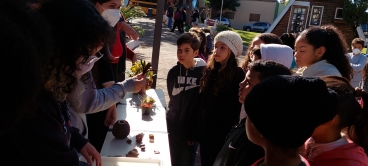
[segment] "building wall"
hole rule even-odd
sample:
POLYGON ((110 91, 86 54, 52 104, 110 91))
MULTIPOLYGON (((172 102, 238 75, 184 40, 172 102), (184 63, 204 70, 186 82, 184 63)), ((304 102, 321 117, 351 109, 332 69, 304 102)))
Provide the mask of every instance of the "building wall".
POLYGON ((249 18, 250 13, 259 14, 260 14, 260 21, 264 22, 268 22, 272 25, 274 18, 274 14, 276 6, 276 2, 269 2, 257 1, 243 0, 239 0, 240 5, 236 10, 234 17, 234 19, 230 19, 232 27, 235 29, 242 29, 244 25, 250 23, 249 18))
MULTIPOLYGON (((351 41, 358 36, 356 29, 354 26, 346 24, 343 20, 338 20, 334 19, 335 17, 336 8, 338 7, 343 8, 344 1, 342 0, 335 0, 335 2, 333 3, 329 3, 329 1, 319 0, 315 0, 311 2, 311 7, 312 9, 312 5, 319 6, 324 6, 324 9, 322 18, 321 25, 324 25, 331 24, 335 26, 344 34, 347 44, 350 45, 351 41)), ((309 20, 308 18, 308 24, 306 25, 309 25, 309 20)))
POLYGON ((288 23, 291 10, 291 8, 288 9, 288 10, 279 22, 275 27, 272 32, 273 33, 279 36, 283 35, 282 34, 287 32, 288 23))
MULTIPOLYGON (((358 36, 357 32, 355 27, 347 24, 342 20, 337 20, 335 19, 335 15, 336 7, 343 7, 343 0, 336 0, 335 2, 331 3, 331 1, 325 0, 309 0, 310 3, 309 12, 308 18, 306 24, 306 28, 308 28, 310 19, 312 6, 324 6, 324 8, 322 18, 321 25, 325 25, 330 24, 336 26, 343 34, 345 38, 348 45, 350 45, 351 41, 358 36)), ((287 32, 287 28, 289 20, 290 13, 291 8, 288 9, 288 10, 278 24, 277 24, 272 32, 273 33, 279 36, 283 35, 282 34, 287 32)))
POLYGON ((198 0, 199 8, 206 8, 206 7, 203 0, 198 0))

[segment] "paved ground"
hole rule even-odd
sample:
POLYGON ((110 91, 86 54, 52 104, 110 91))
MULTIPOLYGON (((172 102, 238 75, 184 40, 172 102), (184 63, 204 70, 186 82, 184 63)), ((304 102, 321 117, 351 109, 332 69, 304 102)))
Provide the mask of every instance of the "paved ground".
MULTIPOLYGON (((177 32, 170 32, 167 26, 163 26, 162 31, 162 36, 160 48, 159 62, 158 69, 157 78, 156 89, 160 89, 164 90, 166 103, 168 103, 169 99, 167 94, 166 85, 166 80, 167 74, 170 68, 177 64, 176 49, 176 42, 177 38, 180 34, 177 32)), ((142 25, 145 30, 145 35, 140 37, 141 46, 134 50, 138 57, 136 58, 151 62, 152 50, 155 19, 142 18, 133 20, 133 24, 142 25)), ((200 157, 197 151, 197 157, 196 166, 200 166, 200 157)), ((127 65, 127 69, 129 69, 131 65, 128 61, 127 65)), ((243 60, 243 56, 239 56, 239 61, 243 60)), ((202 26, 204 25, 199 25, 202 26)))

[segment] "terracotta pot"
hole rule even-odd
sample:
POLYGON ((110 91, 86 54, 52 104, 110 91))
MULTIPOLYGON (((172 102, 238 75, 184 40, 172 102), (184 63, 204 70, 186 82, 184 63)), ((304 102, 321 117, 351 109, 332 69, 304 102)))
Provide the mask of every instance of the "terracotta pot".
POLYGON ((129 135, 130 131, 130 127, 129 123, 125 120, 118 120, 118 122, 117 120, 113 126, 112 132, 113 136, 119 139, 124 139, 129 135))
POLYGON ((153 104, 151 103, 142 103, 142 107, 151 108, 153 107, 153 104))

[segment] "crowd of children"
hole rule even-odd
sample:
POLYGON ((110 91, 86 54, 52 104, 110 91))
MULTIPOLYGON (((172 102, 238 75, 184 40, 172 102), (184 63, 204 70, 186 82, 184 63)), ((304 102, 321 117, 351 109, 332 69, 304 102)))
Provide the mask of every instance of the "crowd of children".
POLYGON ((368 166, 368 158, 366 153, 368 146, 368 114, 367 110, 368 93, 358 87, 367 87, 364 67, 367 59, 359 53, 364 45, 359 38, 352 41, 352 47, 353 53, 348 53, 346 44, 343 36, 337 28, 331 25, 319 27, 311 27, 298 34, 284 34, 280 37, 271 33, 263 33, 255 37, 250 44, 242 64, 238 64, 236 57, 242 54, 243 49, 241 37, 233 31, 222 31, 215 36, 213 42, 214 46, 213 52, 207 56, 205 52, 210 49, 206 44, 213 41, 206 37, 204 30, 195 27, 178 37, 177 48, 178 63, 169 72, 167 79, 167 86, 170 99, 167 115, 167 120, 170 142, 171 161, 173 166, 188 165, 194 165, 196 153, 199 144, 201 166, 246 165, 258 166, 262 165, 311 166, 318 165, 343 165, 347 166, 364 165, 368 166))
MULTIPOLYGON (((261 166, 318 166, 322 165, 347 166, 368 166, 368 96, 367 59, 361 52, 365 42, 358 38, 351 42, 352 53, 348 53, 348 48, 343 36, 337 28, 331 25, 318 27, 311 27, 296 35, 285 34, 281 40, 276 34, 262 33, 253 39, 241 65, 236 59, 243 53, 242 39, 237 33, 230 31, 222 31, 212 39, 206 29, 193 28, 187 33, 181 34, 177 41, 177 64, 171 68, 167 76, 167 89, 170 99, 166 116, 172 166, 194 165, 199 146, 202 166, 244 165, 261 166)), ((0 36, 3 41, 0 48, 3 58, 0 65, 4 80, 12 81, 4 90, 3 97, 1 102, 3 114, 0 118, 0 146, 6 153, 2 154, 4 161, 11 160, 24 165, 101 165, 100 148, 84 137, 86 125, 82 120, 78 121, 72 119, 81 117, 70 115, 74 111, 81 115, 87 113, 79 111, 97 112, 112 108, 129 92, 133 93, 144 92, 147 83, 142 74, 123 81, 118 76, 109 87, 97 87, 91 70, 96 62, 104 60, 116 64, 113 59, 120 58, 124 47, 122 41, 117 41, 116 32, 122 30, 128 33, 131 29, 119 21, 118 6, 106 7, 105 1, 67 0, 27 1, 2 0, 0 4, 0 21, 5 25, 0 27, 0 36), (80 154, 86 159, 87 163, 79 160, 80 154), (110 55, 108 49, 117 51, 110 55)), ((101 125, 111 124, 112 119, 108 112, 99 121, 101 125)))

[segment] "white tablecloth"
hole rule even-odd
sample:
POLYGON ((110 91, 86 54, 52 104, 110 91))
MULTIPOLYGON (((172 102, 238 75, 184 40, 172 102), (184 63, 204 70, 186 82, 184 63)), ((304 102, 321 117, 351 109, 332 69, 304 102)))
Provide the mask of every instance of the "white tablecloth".
POLYGON ((127 120, 130 125, 130 135, 125 139, 117 139, 113 136, 111 132, 108 132, 105 139, 101 152, 101 156, 118 156, 116 155, 124 156, 131 150, 135 148, 139 151, 139 158, 147 158, 158 159, 162 160, 164 165, 167 166, 171 165, 169 145, 166 121, 166 104, 164 94, 162 90, 149 89, 146 94, 154 98, 156 102, 154 106, 150 115, 142 115, 140 106, 140 102, 138 94, 134 94, 128 93, 125 97, 120 103, 117 108, 118 114, 117 120, 121 120, 123 119, 127 120), (144 133, 143 142, 146 146, 146 152, 141 152, 139 147, 136 146, 135 135, 142 132, 144 133), (148 136, 150 134, 154 134, 155 139, 155 143, 150 143, 148 136), (126 139, 131 139, 132 143, 130 144, 126 143, 126 139), (160 151, 160 154, 154 154, 154 150, 160 151))

